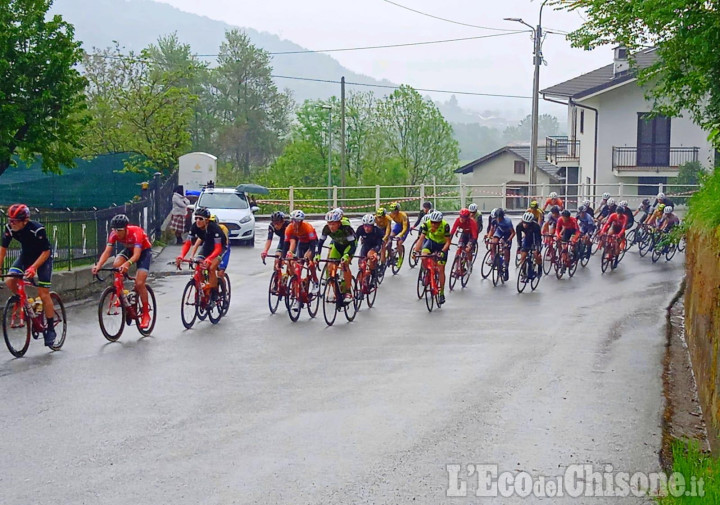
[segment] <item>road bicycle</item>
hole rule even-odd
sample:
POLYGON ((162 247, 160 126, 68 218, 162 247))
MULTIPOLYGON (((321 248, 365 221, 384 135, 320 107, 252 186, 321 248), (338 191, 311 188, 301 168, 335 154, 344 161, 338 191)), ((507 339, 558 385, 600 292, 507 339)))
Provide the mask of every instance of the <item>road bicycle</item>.
POLYGON ((492 263, 492 273, 491 271, 493 285, 497 286, 500 281, 503 285, 506 281, 505 275, 508 271, 509 266, 506 262, 505 257, 505 251, 510 249, 510 245, 502 238, 496 243, 492 243, 491 248, 493 260, 492 263))
POLYGON ((558 255, 556 246, 557 244, 556 237, 551 234, 544 234, 543 237, 544 250, 542 258, 542 265, 544 274, 549 275, 552 269, 558 270, 558 255))
POLYGON ((542 263, 539 264, 535 261, 533 249, 526 254, 524 259, 521 259, 517 274, 517 290, 520 294, 524 291, 529 283, 533 292, 538 286, 543 272, 542 263))
POLYGON ((490 240, 488 237, 484 237, 484 242, 487 250, 483 257, 481 265, 481 270, 480 272, 483 279, 487 279, 490 275, 492 271, 493 258, 492 253, 490 246, 490 240))
POLYGON ((577 269, 578 262, 576 245, 568 241, 560 241, 560 249, 558 261, 556 267, 556 278, 561 279, 567 270, 569 277, 573 277, 577 269))
POLYGON ((355 300, 354 283, 352 280, 350 286, 345 285, 344 275, 342 275, 349 266, 344 264, 338 259, 327 259, 319 260, 327 265, 326 275, 327 275, 322 296, 323 300, 323 314, 327 325, 332 326, 336 319, 338 312, 344 312, 346 318, 348 322, 353 322, 357 311, 357 301, 355 300), (350 299, 346 301, 345 296, 346 293, 350 293, 350 299))
POLYGON ((100 268, 96 276, 101 282, 106 279, 100 272, 112 272, 114 277, 112 286, 108 286, 102 293, 98 305, 98 318, 101 331, 107 340, 113 342, 117 341, 122 334, 125 326, 135 324, 140 334, 146 337, 152 333, 157 319, 156 302, 155 294, 151 287, 146 285, 148 297, 148 312, 150 316, 150 325, 146 328, 142 328, 141 321, 144 310, 141 298, 134 285, 131 290, 125 289, 125 279, 134 282, 135 278, 117 268, 100 268))
POLYGON ((664 254, 666 261, 670 261, 674 256, 678 248, 677 244, 673 242, 668 234, 664 232, 660 232, 660 235, 655 246, 654 247, 651 258, 653 263, 656 263, 664 254))
POLYGON ((285 303, 289 318, 294 322, 298 320, 303 308, 307 308, 308 313, 312 319, 316 316, 319 308, 320 292, 320 283, 316 272, 315 261, 304 258, 297 258, 290 261, 290 268, 292 273, 287 282, 287 294, 285 297, 285 303))
POLYGON ((639 255, 644 258, 648 253, 653 251, 656 243, 659 237, 659 233, 657 229, 648 225, 644 225, 644 231, 642 241, 638 245, 639 255))
MULTIPOLYGON (((17 287, 18 293, 10 296, 6 302, 3 315, 3 334, 7 348, 14 357, 23 357, 28 350, 31 338, 36 339, 43 335, 47 329, 47 320, 42 305, 42 301, 39 297, 35 299, 28 298, 25 287, 29 284, 37 286, 36 282, 26 280, 23 274, 7 274, 0 277, 1 278, 17 278, 17 287)), ((65 307, 59 295, 51 291, 50 296, 53 303, 54 311, 53 326, 56 332, 56 338, 50 348, 55 351, 61 348, 66 338, 67 326, 65 307)))
POLYGON ((394 275, 397 275, 401 268, 404 257, 404 252, 400 255, 396 247, 393 247, 393 243, 397 242, 398 238, 396 237, 391 237, 388 241, 386 248, 386 256, 384 268, 382 275, 384 278, 384 271, 389 267, 394 275))
POLYGON ((378 287, 377 268, 377 260, 375 269, 370 269, 370 262, 368 258, 356 256, 359 258, 359 269, 354 283, 356 306, 356 310, 360 309, 363 301, 366 301, 368 308, 372 308, 376 298, 378 287))
POLYGON ((591 255, 591 251, 592 243, 589 235, 586 233, 583 234, 578 242, 577 251, 577 257, 579 260, 580 264, 583 268, 586 267, 589 262, 591 255))
POLYGON ((437 253, 422 255, 416 255, 418 260, 422 260, 421 268, 418 275, 417 288, 419 298, 424 298, 426 303, 427 310, 432 313, 434 306, 441 307, 440 298, 440 267, 438 263, 438 258, 437 253))
MULTIPOLYGON (((283 272, 284 261, 280 258, 276 258, 273 267, 273 273, 271 276, 268 289, 268 303, 271 314, 275 314, 280 302, 288 295, 288 283, 289 275, 283 272)), ((266 264, 265 258, 262 263, 266 264)))
POLYGON ((196 320, 203 320, 207 318, 213 324, 217 324, 225 313, 225 301, 227 290, 224 277, 218 277, 217 297, 213 301, 209 281, 209 271, 204 267, 205 261, 198 259, 184 259, 180 262, 194 266, 194 271, 192 279, 188 281, 183 291, 181 302, 181 320, 186 329, 191 329, 196 320))
POLYGON ((608 266, 612 271, 619 265, 619 258, 615 251, 617 246, 618 238, 614 233, 613 235, 605 235, 603 239, 604 247, 602 254, 601 268, 603 273, 607 272, 608 266))
POLYGON ((453 290, 459 279, 463 288, 467 286, 473 269, 472 253, 467 251, 467 245, 457 248, 455 256, 450 273, 449 284, 449 290, 453 290))
MULTIPOLYGON (((415 268, 418 264, 418 260, 412 253, 408 259, 408 264, 411 269, 415 268)), ((421 236, 419 232, 418 231, 418 235, 413 242, 409 250, 412 251, 415 249, 419 241, 421 236)), ((411 229, 410 233, 412 233, 416 230, 412 229, 411 229)))

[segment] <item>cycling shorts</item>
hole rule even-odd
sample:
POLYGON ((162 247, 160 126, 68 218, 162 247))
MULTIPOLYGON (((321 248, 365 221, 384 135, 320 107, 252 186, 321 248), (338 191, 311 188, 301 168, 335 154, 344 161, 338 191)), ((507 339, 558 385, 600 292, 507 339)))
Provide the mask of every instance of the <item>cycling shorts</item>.
POLYGON ((410 232, 410 227, 408 227, 405 233, 401 236, 397 235, 398 234, 402 231, 403 225, 399 223, 393 223, 392 229, 392 233, 394 234, 404 241, 406 239, 410 232))
POLYGON ((562 230, 562 241, 566 242, 570 241, 570 240, 577 230, 573 229, 566 229, 562 230))
POLYGON ((433 253, 438 253, 438 263, 442 265, 446 263, 447 259, 447 252, 443 250, 445 244, 438 243, 428 239, 426 239, 423 244, 422 249, 422 253, 426 255, 433 253))
POLYGON ((464 232, 460 234, 458 245, 461 247, 465 245, 469 245, 472 242, 477 242, 472 239, 472 236, 470 232, 464 232))
POLYGON ((310 242, 300 242, 297 244, 296 251, 296 257, 304 257, 308 250, 311 250, 311 246, 314 246, 314 244, 310 242))
POLYGON ((534 240, 532 236, 526 236, 523 236, 522 242, 520 247, 520 251, 527 252, 534 250, 540 251, 542 246, 542 242, 540 241, 534 240))
POLYGON ((511 236, 511 232, 509 229, 507 232, 503 232, 499 227, 497 227, 492 237, 501 238, 507 241, 510 237, 511 236))
POLYGON ((361 249, 360 256, 364 258, 368 256, 368 253, 372 250, 376 252, 377 253, 379 253, 382 246, 382 244, 380 244, 373 246, 369 244, 364 243, 361 249))
MULTIPOLYGON (((51 288, 52 265, 53 261, 52 252, 47 260, 37 269, 38 283, 38 287, 51 288)), ((34 262, 29 260, 21 254, 14 262, 8 271, 11 274, 23 274, 25 270, 31 266, 34 262)))
POLYGON ((218 267, 218 270, 222 270, 222 271, 226 270, 229 262, 230 254, 230 247, 228 247, 222 255, 220 263, 218 267))
MULTIPOLYGON (((150 265, 152 258, 152 248, 147 248, 142 250, 141 254, 137 262, 137 271, 149 271, 150 265)), ((126 248, 118 255, 124 257, 127 261, 131 258, 133 254, 134 248, 126 248)))

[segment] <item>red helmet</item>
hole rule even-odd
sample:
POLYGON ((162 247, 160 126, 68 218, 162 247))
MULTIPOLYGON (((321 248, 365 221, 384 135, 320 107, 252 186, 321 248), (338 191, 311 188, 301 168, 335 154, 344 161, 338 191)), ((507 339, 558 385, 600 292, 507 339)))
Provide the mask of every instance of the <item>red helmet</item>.
POLYGON ((24 220, 30 218, 30 211, 27 205, 23 204, 14 204, 9 207, 7 212, 8 218, 15 220, 24 220))
POLYGON ((462 208, 459 212, 459 217, 462 218, 466 218, 470 217, 470 213, 469 209, 465 208, 462 208))

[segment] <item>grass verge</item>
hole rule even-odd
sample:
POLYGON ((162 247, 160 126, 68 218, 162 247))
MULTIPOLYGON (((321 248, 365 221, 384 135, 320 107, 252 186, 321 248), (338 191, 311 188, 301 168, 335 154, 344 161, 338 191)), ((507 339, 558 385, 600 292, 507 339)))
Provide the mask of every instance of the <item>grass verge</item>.
POLYGON ((665 496, 656 498, 658 505, 720 504, 720 460, 702 451, 697 440, 684 441, 680 440, 675 440, 672 445, 673 466, 672 473, 682 475, 682 480, 678 477, 670 480, 676 483, 682 482, 683 486, 676 486, 670 485, 665 496))

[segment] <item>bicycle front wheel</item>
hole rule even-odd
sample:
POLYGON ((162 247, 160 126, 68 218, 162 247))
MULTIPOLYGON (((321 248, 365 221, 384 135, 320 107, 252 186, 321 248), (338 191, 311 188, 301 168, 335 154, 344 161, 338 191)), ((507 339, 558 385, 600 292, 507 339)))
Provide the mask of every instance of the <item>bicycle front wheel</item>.
POLYGON ((432 312, 434 307, 435 297, 433 293, 434 290, 431 282, 426 288, 424 294, 426 305, 429 312, 432 312))
POLYGON ((66 337, 67 329, 66 313, 64 305, 59 295, 55 292, 50 292, 50 296, 53 302, 54 314, 53 325, 56 332, 56 337, 53 344, 49 347, 53 350, 59 350, 63 345, 66 337))
POLYGON ((98 307, 98 315, 101 332, 108 341, 114 342, 118 340, 124 329, 126 318, 126 310, 116 292, 112 286, 105 289, 102 293, 98 307))
POLYGON ((343 301, 344 305, 344 310, 345 316, 348 322, 352 322, 356 315, 358 308, 356 304, 356 297, 358 294, 355 288, 357 285, 357 281, 355 278, 348 287, 350 293, 352 298, 350 302, 343 301))
POLYGON ((492 281, 494 286, 497 286, 503 274, 502 269, 502 264, 500 254, 502 253, 497 253, 493 261, 492 270, 492 281))
POLYGON ((525 289, 527 285, 528 281, 527 273, 528 271, 528 257, 525 260, 521 262, 517 270, 517 279, 516 286, 518 293, 522 293, 525 289))
POLYGON ((481 275, 483 279, 487 279, 491 273, 492 269, 492 257, 491 252, 492 251, 488 250, 483 257, 481 268, 481 275))
POLYGON ((195 285, 195 281, 191 280, 186 285, 184 289, 181 301, 181 319, 183 324, 186 329, 190 329, 193 325, 198 315, 199 295, 195 285))
POLYGON ((156 323, 157 317, 157 309, 156 300, 154 292, 150 286, 146 286, 148 297, 148 305, 147 309, 150 315, 150 323, 148 327, 144 329, 142 328, 141 323, 142 315, 145 308, 142 304, 141 298, 139 294, 136 294, 136 325, 140 334, 144 336, 149 336, 152 332, 156 323))
POLYGON ((226 272, 220 281, 224 284, 224 292, 223 305, 222 307, 223 311, 222 315, 224 316, 227 315, 229 309, 231 296, 231 287, 230 278, 226 272))
POLYGON ((271 314, 275 314, 277 310, 280 300, 283 298, 282 293, 283 286, 281 284, 283 278, 281 275, 279 276, 277 271, 274 271, 271 277, 268 290, 268 304, 271 314))
POLYGON ((332 326, 336 320, 338 309, 338 296, 341 296, 338 284, 334 278, 330 280, 326 281, 323 296, 323 313, 325 321, 328 326, 332 326))
POLYGON ((461 285, 463 288, 467 286, 472 270, 473 266, 472 262, 464 258, 461 262, 462 275, 461 278, 461 285))
POLYGON ((449 290, 453 291, 458 279, 461 275, 461 259, 459 254, 455 256, 450 272, 449 285, 449 290))
POLYGON ((319 303, 321 296, 319 283, 315 283, 310 277, 309 282, 309 287, 308 300, 307 307, 308 313, 311 318, 315 318, 318 312, 319 308, 319 303))
MULTIPOLYGON (((413 256, 412 253, 408 259, 408 263, 411 269, 416 267, 418 263, 418 258, 413 256)), ((420 237, 418 236, 414 241, 410 249, 411 251, 414 250, 417 245, 418 242, 420 237)))
POLYGON ((416 287, 416 292, 418 299, 422 299, 425 293, 428 288, 426 281, 426 271, 425 267, 421 265, 418 275, 416 287))
POLYGON ((666 260, 669 261, 673 258, 676 252, 677 248, 675 244, 670 244, 667 249, 666 255, 666 260))
POLYGON ((392 269, 393 275, 397 275, 399 272, 402 266, 404 260, 405 252, 403 247, 402 255, 399 251, 396 251, 394 255, 395 257, 394 261, 392 265, 392 269))
POLYGON ((224 285, 219 278, 216 296, 215 300, 209 299, 208 304, 207 313, 209 321, 213 324, 217 324, 220 320, 224 314, 223 310, 224 302, 224 285))
POLYGON ((292 322, 295 322, 299 319, 302 307, 301 300, 301 281, 295 274, 289 279, 287 296, 285 298, 286 307, 289 317, 292 322))
POLYGON ((364 284, 366 284, 366 300, 368 308, 372 308, 375 302, 376 297, 377 293, 377 282, 375 278, 375 273, 371 272, 369 275, 365 276, 364 284))
POLYGON ((551 270, 554 263, 554 254, 553 250, 548 246, 543 253, 543 260, 542 265, 543 271, 545 275, 549 275, 551 270))
POLYGON ((3 332, 6 345, 11 354, 16 357, 22 357, 26 352, 29 346, 31 334, 31 323, 27 319, 24 309, 20 303, 20 299, 17 295, 13 295, 7 301, 5 305, 3 320, 3 332))

